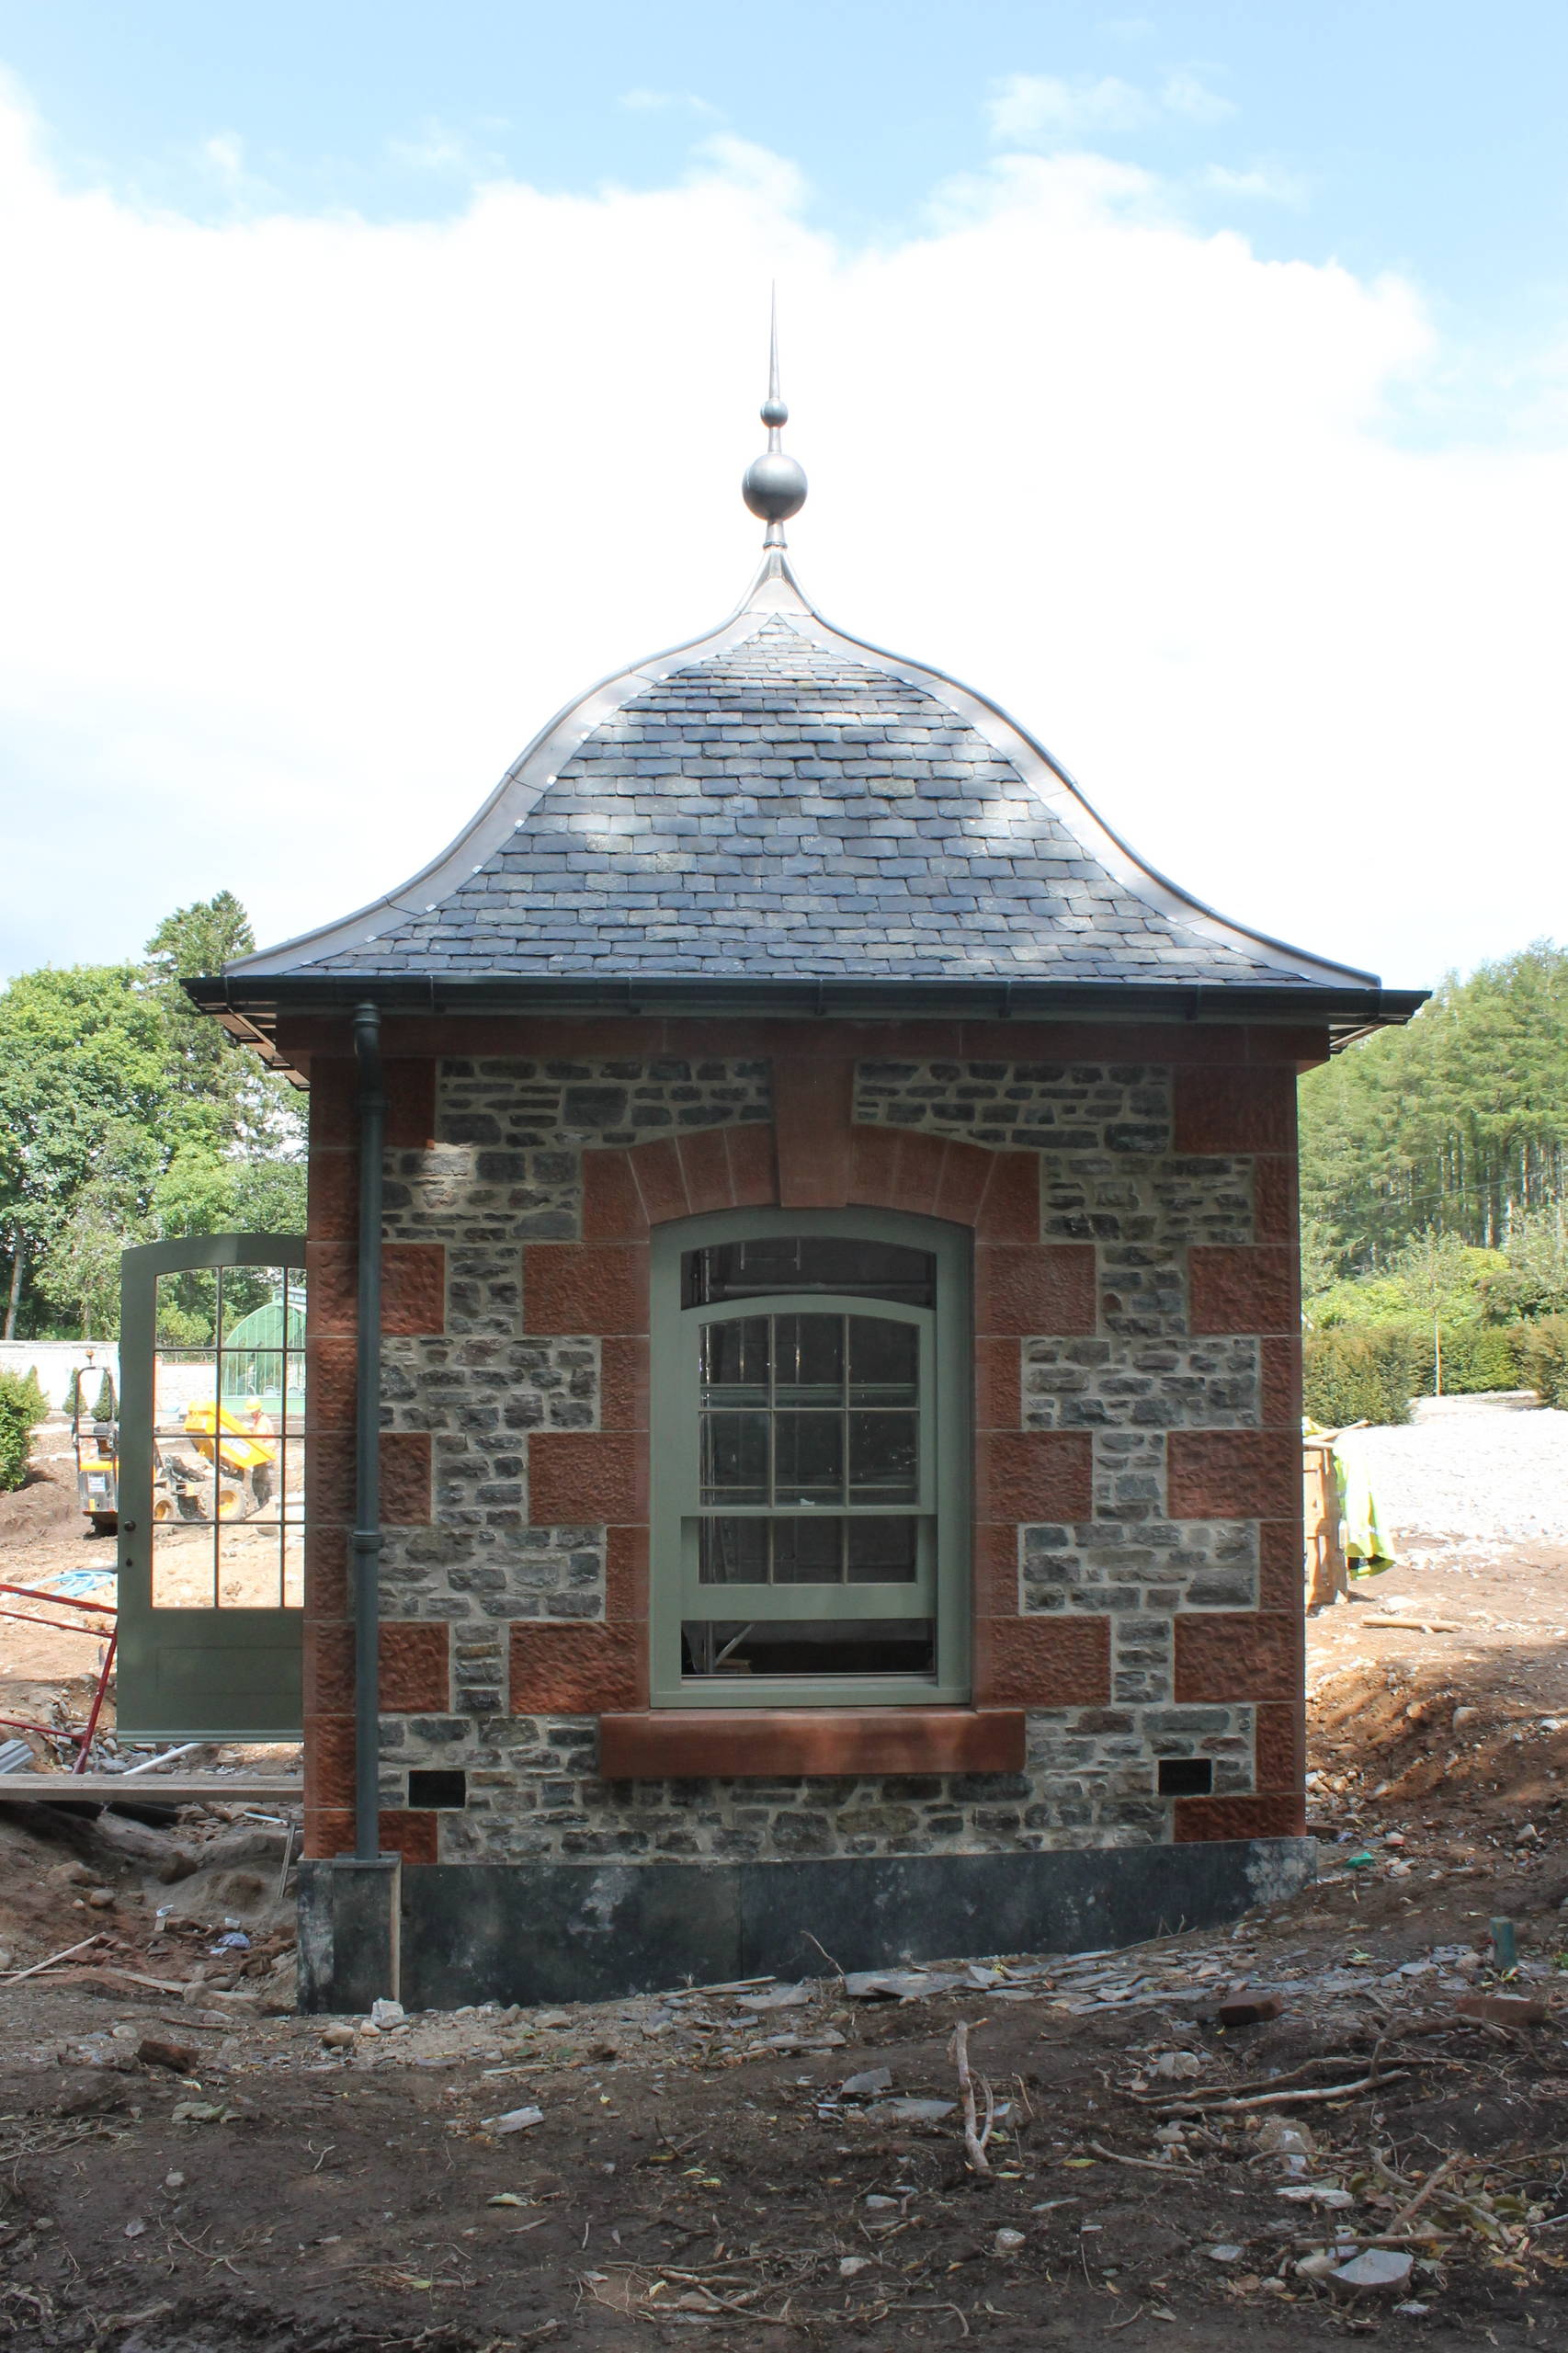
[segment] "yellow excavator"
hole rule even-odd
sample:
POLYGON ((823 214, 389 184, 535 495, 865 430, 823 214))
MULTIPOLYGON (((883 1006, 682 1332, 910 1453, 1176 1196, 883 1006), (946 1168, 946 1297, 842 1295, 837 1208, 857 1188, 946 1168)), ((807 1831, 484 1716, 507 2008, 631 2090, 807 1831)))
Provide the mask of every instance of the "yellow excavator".
MULTIPOLYGON (((154 1438, 153 1516, 155 1522, 207 1523, 244 1518, 264 1508, 275 1494, 276 1427, 258 1404, 251 1403, 236 1411, 210 1398, 192 1402, 182 1419, 188 1442, 154 1438)), ((82 1396, 83 1379, 102 1380, 103 1375, 77 1373, 73 1385, 73 1434, 80 1509, 90 1518, 95 1533, 112 1534, 118 1529, 119 1425, 112 1382, 108 1382, 110 1415, 87 1415, 82 1396)))

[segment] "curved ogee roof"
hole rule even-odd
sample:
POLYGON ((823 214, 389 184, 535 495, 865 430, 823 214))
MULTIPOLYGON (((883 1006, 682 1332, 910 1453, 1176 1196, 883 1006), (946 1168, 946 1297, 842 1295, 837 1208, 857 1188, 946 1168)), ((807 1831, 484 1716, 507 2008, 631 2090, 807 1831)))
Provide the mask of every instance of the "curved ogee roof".
POLYGON ((1377 981, 1230 924, 1145 866, 1096 815, 1063 769, 1002 711, 938 672, 870 648, 830 626, 802 595, 784 553, 771 548, 740 611, 710 636, 621 673, 566 709, 522 754, 483 809, 443 855, 405 886, 346 920, 226 968, 234 1003, 262 980, 706 980, 1161 983, 1368 991, 1377 981))

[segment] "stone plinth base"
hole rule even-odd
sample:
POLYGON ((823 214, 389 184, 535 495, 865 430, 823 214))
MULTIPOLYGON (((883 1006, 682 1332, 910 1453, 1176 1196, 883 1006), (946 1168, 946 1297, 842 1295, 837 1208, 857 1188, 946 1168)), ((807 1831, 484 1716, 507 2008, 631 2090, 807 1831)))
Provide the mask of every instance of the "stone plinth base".
MULTIPOLYGON (((788 1976, 822 1974, 824 1949, 844 1970, 969 1955, 1096 1949, 1228 1922, 1253 1905, 1288 1897, 1315 1874, 1316 1841, 1280 1837, 1114 1849, 759 1863, 485 1864, 408 1868, 401 1881, 402 1998, 410 2010, 494 2001, 530 2004, 601 1999, 775 1972, 788 1976)), ((316 1863, 301 1867, 301 2000, 306 2010, 364 2009, 385 1984, 386 1919, 347 1875, 376 1867, 316 1863)))
POLYGON ((302 1859, 298 1868, 300 2006, 306 2011, 365 2012, 377 1998, 401 1999, 402 1914, 402 1859, 394 1855, 366 1861, 345 1857, 327 1860, 302 1859))

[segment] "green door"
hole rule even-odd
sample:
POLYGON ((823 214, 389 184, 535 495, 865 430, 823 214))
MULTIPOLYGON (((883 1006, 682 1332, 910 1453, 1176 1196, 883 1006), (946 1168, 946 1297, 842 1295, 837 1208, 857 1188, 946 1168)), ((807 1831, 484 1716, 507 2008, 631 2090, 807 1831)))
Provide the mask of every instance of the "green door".
POLYGON ((281 1740, 301 1736, 305 1464, 304 1237, 296 1235, 222 1234, 178 1239, 131 1249, 123 1254, 119 1465, 118 1727, 134 1738, 281 1740))

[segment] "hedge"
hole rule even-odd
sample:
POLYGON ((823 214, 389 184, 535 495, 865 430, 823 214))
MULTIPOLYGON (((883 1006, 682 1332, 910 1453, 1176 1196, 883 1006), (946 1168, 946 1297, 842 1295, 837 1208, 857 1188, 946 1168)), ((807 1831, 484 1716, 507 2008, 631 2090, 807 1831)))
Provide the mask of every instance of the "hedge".
POLYGON ((25 1375, 0 1371, 0 1493, 14 1491, 23 1483, 30 1460, 32 1430, 46 1418, 50 1406, 31 1369, 25 1375))
POLYGON ((1415 1392, 1415 1336, 1403 1325, 1360 1327, 1340 1326, 1307 1336, 1303 1347, 1303 1404, 1306 1414, 1319 1423, 1335 1429, 1359 1421, 1388 1425, 1406 1424, 1410 1417, 1410 1399, 1415 1392))

